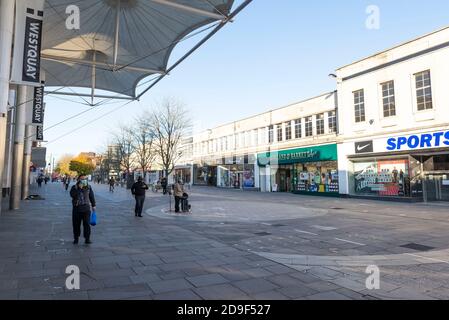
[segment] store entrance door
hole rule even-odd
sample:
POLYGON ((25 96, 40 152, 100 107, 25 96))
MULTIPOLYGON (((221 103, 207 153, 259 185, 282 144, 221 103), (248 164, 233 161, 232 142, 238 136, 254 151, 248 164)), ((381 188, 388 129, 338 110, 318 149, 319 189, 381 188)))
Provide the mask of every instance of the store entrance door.
POLYGON ((290 192, 291 190, 290 186, 291 184, 291 177, 290 170, 288 169, 280 169, 279 172, 280 182, 279 184, 280 190, 278 191, 283 192, 290 192))
POLYGON ((426 174, 424 183, 425 191, 424 196, 424 200, 429 202, 432 201, 449 201, 449 173, 445 174, 437 173, 439 174, 432 174, 428 173, 430 174, 426 174))

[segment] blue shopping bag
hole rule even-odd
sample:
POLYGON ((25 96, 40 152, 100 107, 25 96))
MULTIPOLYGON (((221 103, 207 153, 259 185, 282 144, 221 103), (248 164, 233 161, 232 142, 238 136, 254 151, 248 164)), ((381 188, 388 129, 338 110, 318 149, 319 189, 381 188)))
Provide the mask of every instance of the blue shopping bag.
POLYGON ((95 210, 93 211, 92 211, 90 219, 90 225, 92 226, 96 226, 97 224, 97 215, 95 210))

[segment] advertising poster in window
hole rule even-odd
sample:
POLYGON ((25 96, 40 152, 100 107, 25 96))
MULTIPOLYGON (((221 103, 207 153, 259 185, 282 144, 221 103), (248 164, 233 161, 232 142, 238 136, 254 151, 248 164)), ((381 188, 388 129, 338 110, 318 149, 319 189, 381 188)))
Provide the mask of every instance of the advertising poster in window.
POLYGON ((357 194, 362 194, 384 196, 409 196, 409 169, 408 160, 404 159, 399 159, 395 160, 383 160, 368 162, 354 163, 355 190, 357 194))

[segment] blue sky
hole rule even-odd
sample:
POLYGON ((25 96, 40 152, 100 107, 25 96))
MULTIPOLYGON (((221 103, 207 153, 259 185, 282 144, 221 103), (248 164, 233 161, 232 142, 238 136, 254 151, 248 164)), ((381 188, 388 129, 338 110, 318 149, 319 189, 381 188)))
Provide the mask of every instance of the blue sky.
MULTIPOLYGON (((152 108, 165 97, 174 97, 185 104, 195 125, 195 131, 199 131, 321 94, 335 89, 335 82, 327 76, 339 67, 411 39, 449 25, 449 0, 431 0, 424 2, 416 0, 351 0, 337 1, 333 0, 317 1, 287 0, 254 0, 252 4, 211 40, 160 83, 142 99, 76 132, 56 141, 55 139, 88 122, 120 104, 107 105, 45 132, 45 139, 51 142, 48 146, 48 158, 52 155, 57 158, 64 154, 77 154, 82 151, 100 151, 107 142, 110 135, 120 123, 129 122, 144 110, 152 108), (380 8, 380 30, 370 30, 365 27, 366 7, 373 4, 380 8)), ((47 97, 46 122, 47 127, 90 107, 59 100, 53 97, 47 97)), ((177 48, 172 60, 179 56, 193 43, 189 41, 177 48)))

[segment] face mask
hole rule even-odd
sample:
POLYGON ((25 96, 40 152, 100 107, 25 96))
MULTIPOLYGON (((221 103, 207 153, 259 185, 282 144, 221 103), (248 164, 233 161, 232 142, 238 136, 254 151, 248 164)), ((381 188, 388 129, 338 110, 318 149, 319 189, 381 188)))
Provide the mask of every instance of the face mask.
POLYGON ((81 186, 86 187, 88 185, 88 181, 86 180, 81 180, 80 183, 81 181, 81 186))

